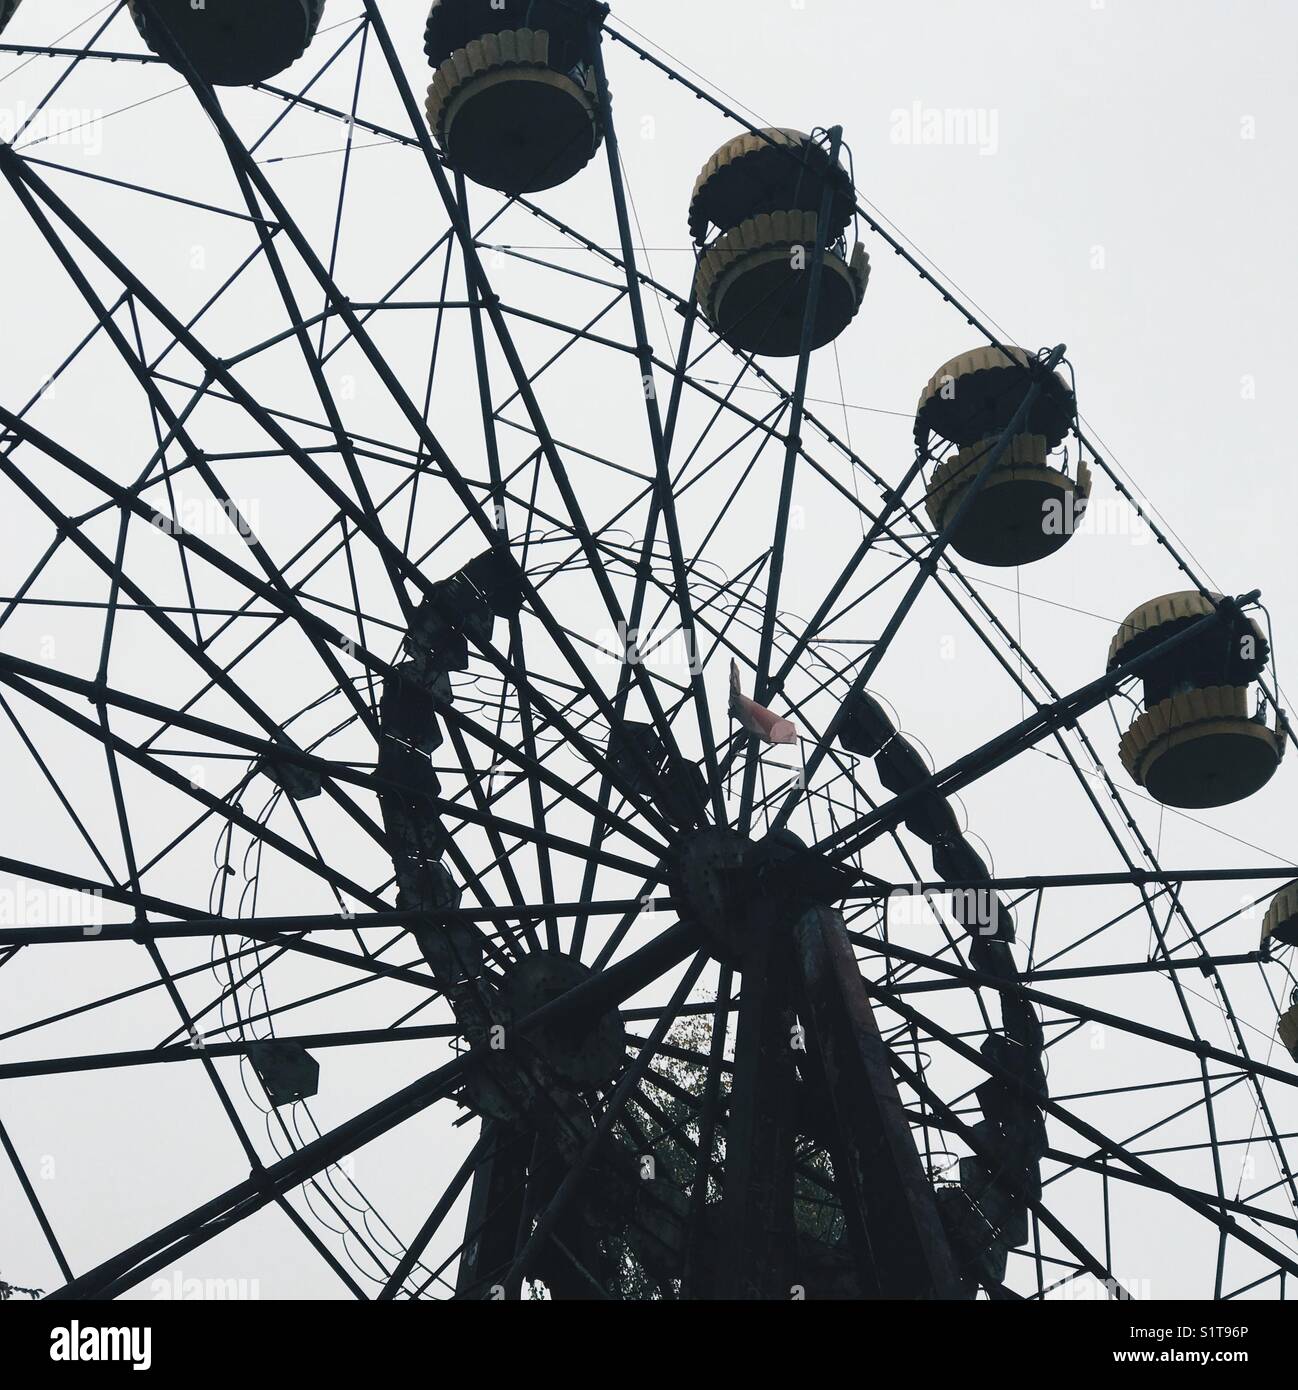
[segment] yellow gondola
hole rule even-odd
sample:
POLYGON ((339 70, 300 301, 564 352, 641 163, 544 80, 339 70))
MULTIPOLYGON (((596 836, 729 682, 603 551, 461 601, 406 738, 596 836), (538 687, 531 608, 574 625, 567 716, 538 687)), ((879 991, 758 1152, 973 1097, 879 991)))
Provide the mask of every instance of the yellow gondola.
POLYGON ((823 269, 810 342, 812 350, 827 344, 842 333, 859 310, 869 279, 869 257, 859 243, 849 255, 843 237, 854 213, 854 195, 847 171, 821 145, 797 130, 772 128, 758 134, 746 133, 729 141, 711 156, 696 180, 689 211, 690 232, 700 249, 695 283, 699 307, 720 337, 737 350, 768 356, 791 356, 799 353, 811 279, 809 272, 816 249, 823 251, 823 269), (833 184, 826 226, 818 225, 827 182, 833 184), (708 242, 709 228, 718 233, 708 242))
MULTIPOLYGON (((1183 643, 1144 673, 1144 709, 1121 739, 1120 754, 1128 774, 1158 802, 1176 807, 1201 808, 1228 804, 1248 797, 1267 783, 1278 767, 1284 751, 1284 736, 1266 723, 1264 712, 1250 713, 1248 685, 1263 671, 1269 652, 1267 640, 1256 623, 1247 618, 1241 623, 1223 623, 1201 640, 1183 643)), ((1108 653, 1110 671, 1167 640, 1182 628, 1214 612, 1219 596, 1187 591, 1162 596, 1139 607, 1122 623, 1108 653)))
POLYGON ((425 52, 435 71, 425 106, 430 129, 452 165, 473 182, 512 195, 541 191, 566 182, 592 160, 602 140, 599 102, 593 58, 598 37, 591 16, 574 7, 537 0, 504 0, 497 6, 478 0, 434 0, 425 30, 425 52))
MULTIPOLYGON (((1080 458, 1074 477, 1049 458, 1069 430, 1076 412, 1072 388, 1057 371, 1044 382, 1022 428, 997 459, 951 535, 950 544, 958 554, 976 563, 1002 567, 1025 565, 1053 554, 1068 541, 1085 513, 1092 485, 1090 470, 1080 458)), ((1023 349, 988 346, 961 354, 947 362, 928 380, 917 405, 914 431, 917 447, 927 452, 934 434, 957 447, 936 466, 929 482, 925 505, 936 529, 944 530, 960 511, 988 456, 1012 422, 1032 384, 1031 359, 1023 349)))
POLYGON ((1298 879, 1280 890, 1272 900, 1264 917, 1261 939, 1262 950, 1269 950, 1272 944, 1277 942, 1283 945, 1298 946, 1298 879))
POLYGON ((1294 1060, 1298 1062, 1298 1003, 1279 1018, 1278 1031, 1281 1042, 1294 1060))
MULTIPOLYGON (((985 346, 957 355, 939 368, 922 390, 917 407, 914 431, 918 447, 927 448, 932 433, 963 449, 1000 434, 1010 425, 1032 383, 1031 356, 1022 348, 985 346)), ((1048 450, 1056 448, 1072 425, 1076 409, 1072 386, 1058 370, 1046 379, 1022 427, 1023 434, 1043 436, 1048 450)))
MULTIPOLYGON (((1046 437, 1039 435, 1020 435, 1011 439, 952 533, 951 544, 958 554, 975 563, 1000 567, 1025 565, 1053 554, 1067 542, 1084 515, 1092 487, 1091 473, 1084 461, 1079 461, 1075 479, 1049 462, 1046 437)), ((993 437, 954 452, 932 472, 925 505, 935 528, 943 531, 959 511, 988 453, 999 442, 993 437)))

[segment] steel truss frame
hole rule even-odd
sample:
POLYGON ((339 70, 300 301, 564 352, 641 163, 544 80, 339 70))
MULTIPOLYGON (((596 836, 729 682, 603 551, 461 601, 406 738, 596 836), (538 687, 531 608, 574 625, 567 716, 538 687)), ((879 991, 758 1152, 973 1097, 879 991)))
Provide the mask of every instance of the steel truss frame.
MULTIPOLYGON (((1213 1193, 1178 1184, 1133 1148, 1042 1091, 1026 1098, 1095 1150, 1045 1152, 1061 1171, 1101 1174, 1107 1232, 1110 1180, 1157 1190, 1219 1231, 1213 1294, 1229 1297, 1298 1271, 1290 1255, 1251 1226, 1298 1230, 1298 1222, 1226 1190, 1219 1150, 1214 1104, 1223 1086, 1248 1085, 1291 1205, 1298 1189, 1262 1084, 1295 1086, 1298 1076, 1251 1056, 1220 972, 1263 965, 1261 953, 1209 953, 1182 899, 1189 883, 1288 879, 1292 867, 1164 870, 1077 721, 1137 679, 1150 654, 1067 695, 1057 692, 947 552, 960 513, 936 536, 922 515, 922 455, 891 484, 808 408, 810 343, 823 257, 817 250, 792 388, 748 357, 724 392, 704 378, 698 306, 641 270, 603 49, 597 44, 597 87, 618 245, 604 248, 524 197, 474 227, 468 190, 435 149, 377 0, 364 0, 364 14, 301 92, 259 83, 287 112, 300 109, 348 126, 334 240, 327 258, 312 244, 211 89, 191 70, 184 75, 227 157, 244 206, 234 210, 111 179, 125 188, 245 222, 258 245, 202 311, 182 321, 50 185, 50 170, 101 177, 0 145, 0 172, 85 303, 95 325, 52 378, 102 335, 137 382, 154 418, 157 448, 133 485, 125 486, 29 422, 33 406, 0 410, 0 469, 57 533, 39 567, 0 610, 0 626, 19 610, 59 546, 74 546, 111 584, 98 672, 89 680, 0 651, 0 688, 103 748, 128 875, 117 877, 30 738, 23 741, 101 866, 103 881, 9 857, 0 871, 120 902, 133 915, 87 936, 74 927, 0 927, 0 964, 60 942, 139 943, 180 1023, 158 1047, 0 1063, 0 1081, 192 1060, 202 1066, 248 1158, 251 1176, 109 1259, 75 1274, 7 1131, 3 1148, 66 1282, 53 1298, 114 1297, 271 1204, 280 1209, 354 1296, 370 1296, 316 1228, 310 1194, 323 1198, 382 1273, 378 1297, 423 1296, 459 1261, 455 1296, 516 1295, 539 1268, 570 1297, 609 1294, 574 1245, 572 1217, 612 1150, 644 1148, 646 1118, 694 1157, 678 1269, 658 1291, 687 1297, 702 1288, 711 1186, 723 1185, 721 1289, 743 1297, 785 1297, 794 1270, 795 1088, 800 1079, 834 1113, 831 1193, 842 1209, 863 1293, 951 1297, 956 1276, 922 1165, 937 1134, 983 1154, 965 1096, 941 1097, 912 1060, 927 1042, 1022 1090, 1024 1084, 912 1001, 957 989, 1042 1010, 1054 1044, 1084 1022, 1101 1024, 1198 1058, 1197 1086, 1216 1174, 1213 1193), (401 789, 374 768, 319 753, 248 694, 235 668, 284 624, 301 633, 360 728, 381 735, 375 685, 395 673, 381 646, 436 594, 428 566, 466 524, 496 551, 521 551, 524 610, 562 658, 571 682, 533 673, 517 617, 504 644, 471 636, 474 658, 500 682, 497 723, 439 707, 464 788, 423 808, 473 902, 438 916, 471 932, 497 969, 544 945, 582 957, 591 924, 612 919, 587 980, 515 1026, 520 1036, 609 1007, 653 1025, 581 1134, 540 1126, 557 1155, 518 1159, 519 1133, 492 1120, 398 1256, 377 1251, 320 1182, 350 1153, 453 1094, 488 1053, 466 1024, 477 1005, 420 960, 393 960, 422 911, 392 907, 392 881, 368 886, 324 862, 295 804, 306 847, 240 808, 249 773, 224 797, 185 783, 160 741, 183 732, 257 764, 272 759, 316 775, 328 800, 378 847, 387 839, 366 804, 401 789), (759 788, 760 761, 739 738, 717 739, 702 662, 675 689, 625 650, 611 696, 592 670, 589 637, 564 622, 546 594, 555 576, 581 564, 618 631, 653 630, 746 662, 759 701, 776 700, 820 634, 862 600, 834 610, 884 545, 913 576, 863 657, 834 667, 813 693, 864 691, 922 595, 938 590, 1024 696, 1027 717, 905 794, 877 803, 834 743, 841 718, 815 729, 803 701, 795 706, 816 744, 800 782, 783 796, 759 788), (246 1056, 247 1014, 194 1045, 178 1042, 285 954, 319 958, 358 976, 336 992, 388 979, 449 1007, 446 1022, 278 1035, 314 1049, 469 1038, 459 1056, 272 1163, 263 1160, 213 1059, 246 1056), (683 760, 681 716, 694 714, 713 824, 728 825, 727 780, 742 768, 735 830, 781 829, 797 809, 821 802, 834 827, 813 848, 857 873, 835 913, 763 923, 745 971, 721 967, 715 1001, 687 1002, 708 960, 697 924, 677 921, 634 950, 622 949, 646 913, 675 915, 668 868, 677 830, 633 775, 600 744, 638 698, 669 757, 683 760), (973 884, 885 882, 864 873, 860 852, 873 841, 897 830, 922 797, 950 796, 1046 739, 1072 770, 1125 866, 1116 872, 1001 877, 973 884), (236 509, 190 419, 206 400, 239 410, 334 508, 333 520, 285 564, 238 518, 252 564, 241 563, 174 520, 173 480, 183 467, 236 509), (581 453, 554 434, 536 387, 556 359, 582 343, 625 359, 642 379, 652 469, 624 510, 600 525, 587 516, 566 459, 581 453), (355 131, 417 151, 445 210, 448 227, 380 300, 351 301, 333 274, 355 131), (339 901, 338 916, 238 916, 146 894, 146 872, 200 827, 243 833, 320 880, 339 901), (369 325, 384 312, 418 312, 469 316, 488 476, 465 473, 381 349, 369 325), (747 569, 699 601, 699 554, 687 554, 678 506, 689 481, 748 442, 783 456, 771 544, 747 569), (955 937, 940 954, 912 951, 888 934, 880 906, 899 891, 934 894, 964 887, 1022 892, 1036 901, 1028 966, 1011 980, 971 964, 955 937), (493 289, 482 255, 490 228, 512 205, 610 271, 609 280, 542 262, 607 289, 611 300, 592 321, 573 326, 505 302, 493 289), (1149 961, 1050 969, 1035 961, 1036 923, 1048 891, 1129 885, 1158 945, 1149 961), (808 471, 862 515, 862 541, 810 620, 797 629, 781 617, 779 600, 795 478, 808 471), (117 612, 139 611, 203 673, 206 684, 179 710, 112 687, 107 674, 117 612), (224 360, 204 345, 199 322, 252 262, 270 268, 288 327, 224 360), (1174 987, 1185 1036, 1040 989, 1042 981, 1161 973, 1174 987), (128 763, 196 801, 202 813, 148 863, 137 858, 119 767, 128 763), (415 446, 353 434, 325 367, 346 345, 359 351, 407 425, 415 446), (129 519, 167 531, 183 565, 190 607, 174 614, 154 602, 124 564, 129 519), (319 401, 316 419, 279 412, 241 383, 236 369, 294 341, 319 401), (448 484, 464 517, 423 555, 393 541, 389 519, 426 476, 448 484), (209 937, 229 983, 202 1014, 187 1010, 161 946, 209 937), (1214 982, 1237 1047, 1221 1049, 1202 1039, 1180 977, 1194 968, 1214 982), (694 1116, 692 1137, 646 1091, 669 1084, 654 1065, 676 1055, 701 1066, 703 1093, 679 1095, 694 1116), (406 113, 408 132, 366 120, 358 107, 370 44, 406 113), (364 611, 353 576, 358 548, 379 557, 401 622, 364 611), (90 514, 66 515, 37 481, 46 467, 60 468, 103 497, 90 514), (317 79, 353 48, 359 55, 350 111, 311 97, 317 79), (1276 1273, 1227 1294, 1228 1239, 1273 1263, 1276 1273), (203 565, 249 595, 226 612, 201 609, 192 580, 203 565), (308 584, 340 555, 353 577, 353 607, 324 605, 308 584), (655 353, 644 304, 649 295, 680 312, 676 357, 655 353), (224 664, 208 654, 214 639, 256 611, 267 628, 224 664), (554 356, 529 371, 514 326, 542 325, 562 337, 554 356), (434 1267, 424 1255, 466 1193, 470 1216, 463 1237, 434 1267), (714 1024, 706 1055, 672 1044, 672 1024, 703 1012, 714 1024), (440 299, 398 299, 403 284, 441 255, 445 262, 440 299), (258 734, 191 712, 213 690, 231 699, 258 734), (528 567, 538 521, 558 535, 565 554, 548 572, 528 567), (410 476, 383 497, 371 494, 363 463, 397 465, 410 476), (871 508, 825 463, 804 431, 879 495, 871 508), (747 661, 732 631, 743 611, 761 616, 756 661, 747 661), (549 820, 572 806, 591 817, 589 843, 557 832, 549 820), (714 412, 680 463, 685 401, 714 412), (289 255, 312 279, 324 307, 308 313, 285 266, 289 255), (807 1027, 810 1056, 801 1075, 783 1042, 795 1017, 807 1027), (766 415, 745 411, 733 398, 749 379, 774 396, 766 415), (697 464, 719 420, 744 430, 707 465, 697 464), (494 859, 477 864, 455 844, 465 826, 486 836, 494 859), (617 524, 643 502, 648 520, 630 548, 613 542, 617 524), (529 437, 530 455, 511 471, 500 441, 506 427, 529 437), (117 549, 95 545, 85 523, 117 513, 117 549), (559 897, 558 858, 583 866, 576 899, 559 897), (639 893, 599 897, 600 872, 630 875, 639 893), (140 743, 112 729, 114 713, 157 724, 140 743), (557 747, 577 751, 590 770, 575 784, 555 762, 557 747), (596 328, 621 305, 630 313, 630 343, 596 328), (197 381, 161 369, 174 348, 200 370, 197 381), (162 329, 170 345, 150 359, 140 315, 162 329), (649 1009, 626 1002, 671 979, 670 999, 649 1009), (505 816, 499 804, 522 788, 531 820, 505 816), (85 255, 121 289, 107 299, 85 267, 85 255), (521 737, 502 737, 503 710, 512 692, 521 737), (289 578, 336 527, 340 538, 299 577, 289 578), (725 1136, 734 1152, 718 1175, 713 1142, 725 1136), (537 502, 541 479, 559 495, 561 513, 537 502), (446 297, 456 255, 467 297, 446 297), (841 780, 854 799, 843 820, 832 787, 841 780), (355 951, 312 939, 351 931, 355 951), (629 607, 618 597, 614 575, 635 580, 629 607), (162 483, 173 515, 142 496, 162 483), (534 866, 541 893, 523 887, 522 863, 534 866), (492 377, 491 356, 504 361, 507 395, 492 377), (511 537, 510 514, 530 523, 511 537)), ((1029 1192, 1038 1297, 1051 1264, 1119 1286, 1110 1266, 1051 1211, 1029 1192), (1043 1229, 1076 1263, 1042 1254, 1043 1229)), ((864 204, 856 216, 994 347, 1007 344, 864 204)), ((709 90, 604 19, 602 34, 741 128, 762 132, 709 90)), ((82 62, 160 60, 96 46, 112 14, 83 48, 0 45, 2 51, 69 60, 53 93, 82 62)), ((1197 589, 1207 588, 1079 426, 1077 440, 1197 589)), ((982 462, 963 513, 1015 432, 1012 424, 982 462)), ((1065 350, 1047 353, 1018 419, 1065 350)), ((267 1008, 266 1022, 307 1001, 267 1008)))

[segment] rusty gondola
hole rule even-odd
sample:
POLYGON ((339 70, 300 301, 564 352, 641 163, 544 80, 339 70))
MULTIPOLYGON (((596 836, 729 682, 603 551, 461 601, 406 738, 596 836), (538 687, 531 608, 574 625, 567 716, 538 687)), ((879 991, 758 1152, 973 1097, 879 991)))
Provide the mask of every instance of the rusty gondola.
POLYGON ((1051 457, 1072 425, 1076 409, 1071 386, 1059 371, 1049 376, 1020 432, 999 447, 999 436, 1009 427, 1033 379, 1028 354, 1018 348, 984 347, 959 355, 941 366, 922 390, 916 413, 915 433, 918 446, 926 451, 934 434, 955 447, 933 470, 924 502, 934 526, 941 531, 956 521, 950 543, 957 553, 976 563, 1001 567, 1030 564, 1055 553, 1068 541, 1084 514, 1092 486, 1090 469, 1081 457, 1072 476, 1051 457), (966 500, 986 465, 991 469, 966 508, 966 500))
POLYGON ((589 163, 600 147, 601 133, 593 47, 600 41, 593 7, 556 0, 503 0, 499 5, 480 0, 434 0, 425 31, 425 53, 434 70, 425 105, 428 123, 451 165, 473 182, 509 194, 532 193, 564 184, 589 163))
POLYGON ((245 86, 267 81, 301 59, 320 25, 325 0, 216 0, 196 6, 189 0, 128 0, 130 12, 143 39, 156 54, 180 67, 177 51, 202 79, 216 86, 245 86))
POLYGON ((849 253, 844 239, 854 214, 854 195, 849 174, 823 143, 795 130, 774 128, 729 139, 709 158, 696 180, 689 210, 689 229, 699 249, 695 289, 701 309, 720 337, 738 351, 777 357, 799 354, 812 280, 812 261, 818 254, 824 262, 809 345, 812 350, 828 345, 844 331, 860 307, 869 278, 869 259, 861 243, 849 253))
MULTIPOLYGON (((1201 635, 1176 645, 1146 668, 1143 675, 1144 708, 1121 739, 1120 756, 1128 774, 1156 800, 1175 807, 1200 808, 1226 805, 1252 795, 1268 782, 1281 762, 1286 740, 1277 718, 1269 723, 1266 703, 1251 705, 1249 688, 1266 668, 1270 644, 1256 620, 1232 611, 1229 617, 1201 635)), ((1216 612, 1221 596, 1180 590, 1138 606, 1123 622, 1110 645, 1107 667, 1114 670, 1216 612)))

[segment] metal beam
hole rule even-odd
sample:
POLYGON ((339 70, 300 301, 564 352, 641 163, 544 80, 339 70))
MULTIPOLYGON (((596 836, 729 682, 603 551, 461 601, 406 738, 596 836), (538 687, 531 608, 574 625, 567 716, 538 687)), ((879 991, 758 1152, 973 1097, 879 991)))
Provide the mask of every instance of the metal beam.
POLYGON ((959 1296, 955 1266, 890 1066, 888 1050, 881 1039, 842 917, 830 908, 812 908, 800 918, 795 929, 800 1005, 807 1032, 807 1044, 833 1118, 830 1153, 863 1288, 889 1298, 946 1299, 959 1296))
POLYGON ((726 1139, 720 1243, 713 1296, 729 1299, 789 1300, 794 1286, 796 1237, 794 1199, 795 1098, 795 1018, 792 989, 792 961, 787 929, 772 913, 753 912, 747 925, 748 937, 740 964, 743 986, 739 1007, 726 1139))

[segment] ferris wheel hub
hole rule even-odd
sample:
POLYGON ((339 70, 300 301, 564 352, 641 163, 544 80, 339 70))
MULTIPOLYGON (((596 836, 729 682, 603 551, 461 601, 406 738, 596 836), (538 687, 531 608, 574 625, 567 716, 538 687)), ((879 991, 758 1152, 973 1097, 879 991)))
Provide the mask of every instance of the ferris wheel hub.
POLYGON ((676 843, 669 875, 673 899, 680 917, 699 926, 705 947, 718 960, 740 970, 758 934, 778 921, 791 925, 808 906, 830 904, 842 897, 856 876, 806 846, 788 830, 776 831, 757 841, 726 827, 711 826, 685 833, 676 843))

